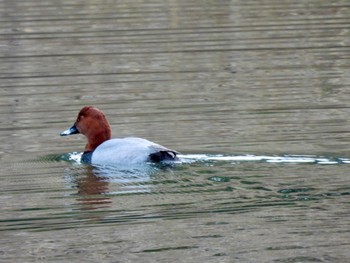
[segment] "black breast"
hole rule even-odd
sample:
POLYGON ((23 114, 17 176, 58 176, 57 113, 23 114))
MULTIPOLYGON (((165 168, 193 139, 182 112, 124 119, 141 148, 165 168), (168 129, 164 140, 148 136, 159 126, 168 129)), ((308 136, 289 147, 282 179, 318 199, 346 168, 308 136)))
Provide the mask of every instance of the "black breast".
POLYGON ((93 151, 86 151, 86 153, 85 151, 81 157, 81 162, 86 163, 91 163, 91 160, 93 151))

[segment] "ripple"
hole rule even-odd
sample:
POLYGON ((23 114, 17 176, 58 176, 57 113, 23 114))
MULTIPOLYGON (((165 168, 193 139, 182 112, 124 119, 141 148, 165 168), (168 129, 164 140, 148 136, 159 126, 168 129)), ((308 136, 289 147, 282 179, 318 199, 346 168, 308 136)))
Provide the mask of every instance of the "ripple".
MULTIPOLYGON (((283 155, 279 156, 275 155, 255 155, 251 154, 241 155, 208 154, 180 154, 179 157, 180 161, 174 163, 177 164, 206 163, 221 162, 227 162, 237 164, 243 162, 257 162, 272 163, 276 163, 313 164, 331 165, 336 164, 350 164, 350 159, 341 157, 330 157, 311 155, 283 155)), ((82 152, 73 152, 59 155, 49 155, 41 158, 40 160, 45 161, 63 161, 81 164, 81 158, 82 152)), ((111 167, 107 170, 112 171, 113 166, 108 166, 111 167)), ((122 168, 129 170, 128 165, 122 168)), ((116 166, 120 171, 120 165, 116 166)))

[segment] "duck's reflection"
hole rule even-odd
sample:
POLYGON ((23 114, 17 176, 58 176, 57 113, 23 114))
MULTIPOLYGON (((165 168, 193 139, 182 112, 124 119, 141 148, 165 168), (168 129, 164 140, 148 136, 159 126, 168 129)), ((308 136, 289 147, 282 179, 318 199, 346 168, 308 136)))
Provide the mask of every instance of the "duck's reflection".
POLYGON ((81 210, 91 210, 111 207, 112 197, 119 195, 145 193, 151 192, 152 187, 151 178, 159 169, 151 165, 147 165, 139 167, 103 167, 86 165, 73 168, 74 169, 68 171, 66 178, 71 187, 78 190, 73 194, 78 196, 77 201, 81 210))
POLYGON ((76 199, 82 205, 81 208, 83 210, 91 210, 99 208, 108 207, 111 202, 111 198, 106 195, 109 191, 109 182, 103 179, 102 177, 96 176, 95 172, 93 167, 87 166, 85 168, 86 176, 80 176, 76 178, 76 186, 78 190, 77 194, 80 197, 76 199))

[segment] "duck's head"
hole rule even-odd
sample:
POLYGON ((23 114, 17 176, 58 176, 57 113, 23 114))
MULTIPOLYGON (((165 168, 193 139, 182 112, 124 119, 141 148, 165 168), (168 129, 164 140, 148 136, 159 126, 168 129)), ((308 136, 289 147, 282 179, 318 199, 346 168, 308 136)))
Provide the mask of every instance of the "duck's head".
POLYGON ((92 151, 98 146, 105 141, 111 139, 111 129, 106 117, 102 111, 94 107, 90 106, 86 106, 81 109, 75 122, 74 125, 60 134, 62 136, 66 136, 80 133, 86 136, 88 141, 85 148, 85 151, 92 151))

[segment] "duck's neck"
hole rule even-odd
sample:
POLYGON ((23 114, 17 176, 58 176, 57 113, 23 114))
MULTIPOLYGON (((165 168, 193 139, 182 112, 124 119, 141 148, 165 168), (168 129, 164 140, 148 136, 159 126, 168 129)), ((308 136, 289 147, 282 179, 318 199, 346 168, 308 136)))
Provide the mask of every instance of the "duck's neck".
POLYGON ((109 140, 111 137, 111 131, 109 127, 107 127, 109 128, 99 132, 95 132, 93 136, 88 136, 88 142, 85 147, 85 152, 89 151, 93 151, 101 144, 105 141, 109 140))

